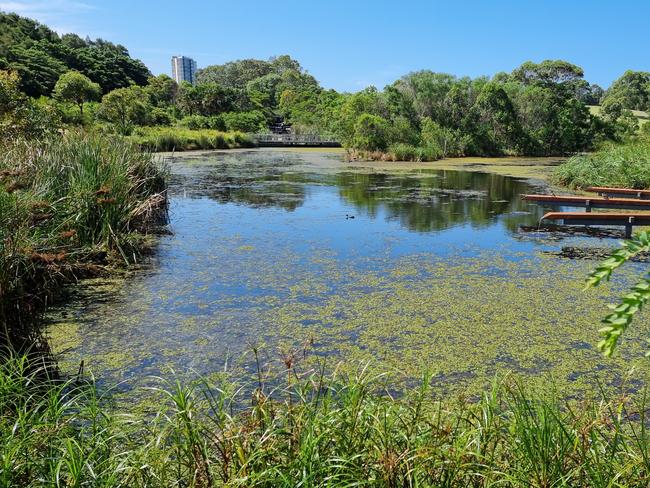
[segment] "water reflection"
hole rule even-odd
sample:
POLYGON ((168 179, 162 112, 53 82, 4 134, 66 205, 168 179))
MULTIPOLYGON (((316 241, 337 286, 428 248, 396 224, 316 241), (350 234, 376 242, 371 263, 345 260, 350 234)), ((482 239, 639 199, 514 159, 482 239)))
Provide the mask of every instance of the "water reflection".
POLYGON ((385 210, 391 219, 395 219, 410 230, 425 232, 444 229, 455 225, 469 223, 475 227, 482 227, 494 223, 499 215, 506 215, 504 221, 510 230, 515 231, 520 224, 537 222, 543 211, 537 206, 531 206, 521 200, 520 195, 532 190, 528 182, 493 174, 467 172, 427 170, 408 175, 343 173, 337 176, 336 183, 343 198, 371 216, 375 216, 380 210, 385 210))
POLYGON ((468 224, 475 228, 489 226, 501 218, 507 229, 513 232, 522 224, 531 225, 537 223, 543 212, 540 207, 521 201, 520 194, 532 191, 529 182, 495 174, 442 170, 423 170, 390 174, 349 172, 326 174, 292 171, 292 166, 300 161, 291 154, 260 157, 259 152, 220 159, 212 159, 211 163, 194 165, 187 161, 175 168, 172 179, 172 196, 207 197, 218 202, 241 204, 255 208, 272 207, 293 211, 305 204, 307 194, 318 186, 330 186, 336 188, 341 199, 373 219, 382 213, 390 220, 399 221, 403 227, 414 231, 427 232, 449 228, 457 225, 468 224))
MULTIPOLYGON (((583 294, 582 282, 593 263, 557 257, 561 245, 581 246, 585 242, 579 236, 563 235, 562 242, 512 233, 521 223, 535 224, 542 210, 521 201, 519 194, 533 190, 526 181, 488 174, 447 171, 406 171, 383 174, 321 172, 291 154, 255 153, 176 160, 172 167, 170 235, 161 238, 153 265, 121 285, 107 283, 99 293, 111 299, 81 301, 54 320, 49 330, 55 352, 61 354, 64 371, 76 371, 81 360, 110 385, 128 379, 122 388, 129 389, 134 381, 173 370, 182 374, 212 374, 239 357, 245 364, 252 344, 264 346, 270 357, 312 341, 319 357, 334 361, 373 361, 378 367, 417 376, 423 364, 438 372, 436 387, 449 393, 454 388, 481 387, 499 371, 511 369, 533 376, 552 370, 557 378, 582 378, 605 363, 598 351, 581 345, 593 343, 603 304, 621 291, 610 287, 583 294)), ((622 355, 615 371, 624 372, 630 365, 622 355)), ((631 337, 630 342, 643 348, 641 338, 631 337)))

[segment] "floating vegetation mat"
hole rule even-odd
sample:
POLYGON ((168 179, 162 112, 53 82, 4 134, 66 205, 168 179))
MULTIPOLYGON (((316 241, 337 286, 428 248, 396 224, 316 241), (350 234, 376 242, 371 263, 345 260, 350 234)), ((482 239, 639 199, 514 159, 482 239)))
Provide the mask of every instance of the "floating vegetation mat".
MULTIPOLYGON (((53 347, 60 354, 63 368, 75 372, 81 360, 103 381, 127 390, 170 368, 180 375, 208 374, 228 368, 240 369, 243 378, 254 375, 253 346, 262 351, 262 362, 279 361, 282 355, 308 347, 307 362, 325 362, 328 368, 357 367, 360 360, 391 374, 385 380, 395 387, 418 378, 425 367, 434 373, 434 389, 441 394, 477 394, 497 374, 512 370, 532 382, 553 383, 568 395, 578 394, 594 383, 619 384, 635 364, 643 364, 645 330, 641 319, 626 336, 616 358, 604 359, 597 350, 599 320, 607 313, 606 302, 613 301, 638 274, 642 265, 631 263, 608 286, 586 292, 581 289, 594 261, 562 259, 562 246, 615 245, 615 240, 564 234, 559 241, 545 233, 523 238, 518 227, 534 222, 540 212, 519 199, 519 194, 532 190, 525 182, 501 176, 447 171, 404 174, 317 174, 296 172, 296 155, 274 155, 264 162, 244 153, 210 161, 176 162, 171 213, 173 235, 162 237, 152 268, 122 282, 103 284, 101 302, 94 287, 62 310, 49 329, 53 347)), ((644 378, 637 373, 631 387, 638 387, 644 378)))

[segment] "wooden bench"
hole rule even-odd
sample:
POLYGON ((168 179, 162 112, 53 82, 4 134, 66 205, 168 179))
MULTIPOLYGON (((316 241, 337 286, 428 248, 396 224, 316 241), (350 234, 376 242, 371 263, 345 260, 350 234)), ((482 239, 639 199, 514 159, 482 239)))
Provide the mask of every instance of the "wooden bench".
POLYGON ((623 197, 643 199, 650 199, 650 190, 641 190, 625 188, 605 187, 592 186, 587 188, 586 187, 586 191, 597 193, 605 197, 623 197))
POLYGON ((521 196, 523 200, 532 201, 543 203, 550 205, 577 207, 585 207, 588 213, 593 208, 631 209, 634 210, 650 210, 650 200, 644 200, 628 198, 615 198, 589 197, 562 195, 557 196, 553 195, 530 195, 526 194, 521 196))
POLYGON ((646 226, 650 225, 650 213, 646 214, 628 213, 597 213, 575 212, 549 212, 542 217, 542 220, 562 220, 564 225, 608 226, 625 226, 625 238, 631 238, 632 226, 646 226))

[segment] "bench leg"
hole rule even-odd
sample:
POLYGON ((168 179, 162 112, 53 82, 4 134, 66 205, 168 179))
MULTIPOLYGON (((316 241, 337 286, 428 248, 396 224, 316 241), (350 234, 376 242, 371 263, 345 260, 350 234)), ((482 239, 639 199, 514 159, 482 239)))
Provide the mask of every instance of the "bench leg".
POLYGON ((626 224, 625 227, 625 237, 626 239, 630 239, 632 235, 632 225, 630 224, 626 224))

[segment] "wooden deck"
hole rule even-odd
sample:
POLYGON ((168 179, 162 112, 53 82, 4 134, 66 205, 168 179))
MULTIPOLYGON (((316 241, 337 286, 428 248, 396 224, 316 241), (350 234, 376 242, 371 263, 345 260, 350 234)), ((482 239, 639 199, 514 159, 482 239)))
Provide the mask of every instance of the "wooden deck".
POLYGON ((586 187, 586 191, 597 193, 605 197, 624 197, 650 200, 650 190, 641 190, 625 188, 605 187, 592 186, 587 188, 586 187))
POLYGON ((341 143, 333 139, 316 135, 277 134, 255 134, 253 137, 259 147, 340 147, 341 143))
POLYGON ((585 207, 588 213, 593 208, 621 209, 644 210, 650 210, 650 200, 644 200, 629 198, 617 198, 589 197, 562 195, 531 195, 527 194, 522 196, 523 200, 538 202, 551 206, 585 207))
POLYGON ((608 226, 625 226, 625 236, 630 238, 633 226, 650 226, 650 213, 643 214, 639 213, 598 213, 576 212, 549 212, 542 217, 542 220, 561 220, 564 225, 608 226))

